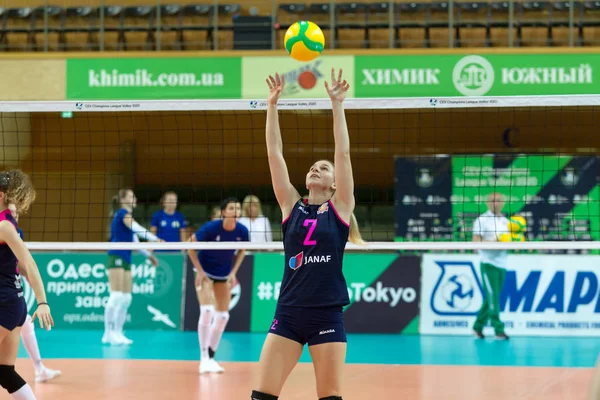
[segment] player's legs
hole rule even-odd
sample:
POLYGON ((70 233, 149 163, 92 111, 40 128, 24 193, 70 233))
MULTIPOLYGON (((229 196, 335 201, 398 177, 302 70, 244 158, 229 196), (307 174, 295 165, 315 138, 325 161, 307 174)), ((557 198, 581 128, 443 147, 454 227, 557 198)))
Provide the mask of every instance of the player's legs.
POLYGON ((35 397, 30 387, 15 370, 14 367, 19 345, 21 328, 17 327, 10 331, 6 328, 0 325, 0 385, 11 395, 13 399, 24 400, 35 400, 35 397))
POLYGON ((127 313, 132 301, 132 276, 130 268, 124 268, 122 283, 122 293, 119 304, 118 304, 116 313, 115 330, 115 335, 120 343, 126 345, 130 345, 134 342, 123 335, 123 328, 127 318, 127 313))
POLYGON ((488 274, 489 284, 491 288, 490 305, 490 320, 494 328, 497 338, 501 339, 505 339, 509 338, 505 335, 504 328, 504 324, 500 318, 500 296, 506 273, 504 269, 493 266, 492 265, 488 274))
POLYGON ((215 312, 211 327, 210 340, 209 355, 212 359, 217 350, 224 331, 229 320, 229 306, 231 298, 231 287, 227 282, 217 281, 213 285, 213 291, 215 306, 215 312))
POLYGON ((309 346, 309 350, 312 358, 315 372, 317 390, 317 394, 319 399, 338 396, 341 398, 343 373, 345 361, 347 345, 343 342, 335 342, 331 343, 325 343, 317 345, 309 346))
POLYGON ((118 344, 115 333, 116 329, 116 320, 119 307, 122 300, 123 293, 124 267, 114 267, 114 258, 109 257, 109 263, 107 264, 108 272, 107 270, 110 289, 110 294, 105 309, 104 317, 105 329, 104 335, 101 343, 118 344))
POLYGON ((198 323, 198 337, 201 357, 200 372, 201 373, 217 372, 221 367, 217 368, 212 361, 209 353, 211 326, 215 312, 215 308, 213 302, 213 282, 209 279, 204 279, 200 287, 196 288, 200 305, 200 311, 198 323))
POLYGON ((479 338, 483 338, 483 330, 490 316, 490 301, 491 293, 489 288, 486 283, 488 281, 487 277, 489 268, 489 264, 481 263, 480 268, 483 284, 483 302, 481 307, 477 315, 477 317, 473 327, 474 332, 479 338))
POLYGON ((21 329, 21 338, 25 348, 33 364, 35 372, 36 378, 35 377, 36 382, 45 382, 53 379, 61 375, 61 370, 53 370, 46 367, 43 364, 40 353, 35 332, 35 326, 30 315, 27 315, 24 323, 21 329))
POLYGON ((272 400, 278 397, 289 375, 297 363, 302 353, 303 345, 298 342, 276 334, 268 334, 262 349, 258 367, 258 382, 252 394, 252 399, 263 400, 272 400))

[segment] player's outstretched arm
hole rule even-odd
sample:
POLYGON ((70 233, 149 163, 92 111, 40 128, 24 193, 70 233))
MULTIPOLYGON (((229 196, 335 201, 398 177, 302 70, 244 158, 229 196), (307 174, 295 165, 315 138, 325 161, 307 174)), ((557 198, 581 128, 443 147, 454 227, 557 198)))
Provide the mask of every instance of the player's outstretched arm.
POLYGON ((325 87, 332 102, 333 122, 333 129, 335 144, 335 153, 334 157, 335 167, 335 175, 336 191, 334 197, 334 201, 336 208, 344 220, 348 221, 354 209, 355 204, 354 191, 354 182, 350 154, 350 143, 349 134, 343 104, 349 85, 342 75, 342 69, 339 70, 337 77, 332 67, 331 76, 331 87, 325 80, 325 87))
POLYGON ((271 76, 266 80, 269 87, 270 91, 267 101, 266 140, 269 165, 273 187, 276 197, 282 211, 282 218, 285 220, 289 215, 295 203, 300 197, 297 191, 290 182, 288 170, 283 154, 283 146, 277 109, 277 103, 285 84, 285 78, 276 73, 275 77, 271 76))
POLYGON ((158 238, 158 237, 149 231, 134 220, 131 214, 127 213, 129 214, 124 215, 123 219, 123 223, 129 228, 133 231, 134 235, 140 238, 148 241, 159 242, 163 242, 163 240, 158 238))
POLYGON ((2 221, 0 224, 0 241, 5 242, 9 247, 19 261, 20 271, 24 272, 35 294, 38 304, 38 308, 34 314, 33 318, 39 317, 40 323, 40 327, 50 329, 54 324, 47 301, 44 286, 37 265, 29 251, 13 225, 7 221, 2 221))

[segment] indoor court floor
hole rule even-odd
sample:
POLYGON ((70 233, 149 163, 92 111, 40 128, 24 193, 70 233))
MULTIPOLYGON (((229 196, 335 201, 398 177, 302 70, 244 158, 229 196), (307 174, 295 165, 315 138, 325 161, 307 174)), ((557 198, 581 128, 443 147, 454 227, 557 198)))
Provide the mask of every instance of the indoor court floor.
MULTIPOLYGON (((596 358, 600 351, 600 341, 595 338, 560 338, 516 337, 507 342, 499 342, 491 338, 481 341, 468 337, 352 334, 348 338, 348 353, 343 398, 347 400, 381 399, 434 400, 494 400, 517 399, 572 400, 585 399, 596 358)), ((31 385, 39 400, 104 399, 179 399, 241 400, 249 399, 255 376, 255 365, 260 353, 265 334, 225 333, 216 357, 227 370, 223 375, 198 375, 198 335, 193 332, 130 331, 126 334, 135 341, 131 347, 111 347, 100 344, 102 331, 55 330, 48 332, 35 328, 45 366, 62 370, 63 375, 54 381, 44 384, 33 384, 33 370, 24 350, 20 349, 17 369, 31 385)), ((279 397, 283 400, 316 400, 315 382, 307 349, 279 397)), ((9 399, 8 393, 2 392, 0 399, 9 399)))

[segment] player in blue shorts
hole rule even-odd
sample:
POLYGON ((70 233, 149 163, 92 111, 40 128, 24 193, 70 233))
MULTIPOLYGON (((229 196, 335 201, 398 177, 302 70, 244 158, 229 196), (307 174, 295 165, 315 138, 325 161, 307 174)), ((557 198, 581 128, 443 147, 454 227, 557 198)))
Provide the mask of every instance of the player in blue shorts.
MULTIPOLYGON (((185 232, 186 232, 187 224, 184 217, 177 209, 178 198, 176 193, 172 191, 168 191, 163 194, 160 202, 163 209, 155 212, 152 217, 151 224, 151 232, 166 242, 182 242, 187 240, 185 232)), ((156 252, 175 252, 178 250, 158 250, 156 252)))
POLYGON ((27 278, 35 294, 38 306, 33 316, 33 320, 39 317, 40 327, 50 329, 54 324, 47 301, 43 283, 37 266, 31 254, 18 234, 18 225, 8 208, 8 204, 14 204, 18 212, 22 213, 27 211, 30 205, 35 199, 35 191, 28 176, 19 170, 13 170, 0 173, 0 385, 10 394, 13 399, 26 400, 34 400, 35 397, 30 387, 15 370, 14 366, 19 346, 21 328, 26 321, 27 307, 24 299, 20 274, 27 278))
MULTIPOLYGON (((48 368, 43 364, 35 332, 35 325, 32 320, 31 316, 27 313, 26 320, 21 329, 21 338, 25 348, 33 364, 35 372, 35 381, 39 383, 47 382, 60 376, 62 371, 48 368)), ((9 204, 8 208, 16 222, 18 223, 19 217, 17 209, 14 204, 9 204)), ((20 238, 24 241, 24 236, 23 231, 19 228, 17 228, 20 238)))
MULTIPOLYGON (((217 349, 229 318, 229 305, 231 298, 231 290, 236 281, 236 276, 245 255, 245 250, 203 250, 199 251, 189 250, 188 253, 196 271, 195 285, 199 293, 200 311, 198 330, 201 358, 199 369, 200 374, 209 373, 220 373, 225 370, 214 360, 214 355, 217 349)), ((241 215, 241 204, 236 198, 228 198, 221 203, 221 211, 222 219, 214 220, 203 225, 189 240, 193 242, 232 242, 249 241, 248 229, 238 222, 241 215)))
MULTIPOLYGON (((123 335, 123 329, 127 316, 128 309, 132 301, 131 250, 109 250, 107 266, 110 289, 110 294, 105 309, 104 319, 105 331, 102 340, 102 344, 121 345, 129 345, 134 342, 123 335)), ((163 241, 135 221, 132 216, 133 210, 136 206, 137 200, 132 188, 120 189, 117 195, 113 197, 113 217, 111 225, 111 242, 121 242, 132 243, 138 241, 138 237, 149 241, 163 241)), ((148 257, 154 266, 158 266, 158 260, 147 250, 140 251, 148 257)))
POLYGON ((285 266, 275 315, 264 344, 259 363, 257 388, 250 394, 253 400, 277 400, 285 382, 301 356, 304 345, 308 344, 315 371, 318 398, 322 400, 342 400, 341 387, 346 351, 346 334, 343 321, 343 306, 349 304, 348 288, 342 271, 344 251, 348 239, 357 244, 363 244, 353 212, 355 206, 353 173, 351 164, 349 135, 342 103, 349 86, 343 78, 341 69, 337 78, 332 70, 331 77, 332 83, 331 87, 325 82, 326 89, 332 102, 335 147, 334 164, 325 160, 316 161, 307 172, 305 185, 309 192, 307 198, 302 198, 290 181, 286 164, 283 155, 283 147, 277 112, 277 102, 284 86, 284 77, 277 74, 266 81, 271 91, 267 103, 266 140, 269 163, 274 191, 282 212, 282 224, 285 259, 285 266))

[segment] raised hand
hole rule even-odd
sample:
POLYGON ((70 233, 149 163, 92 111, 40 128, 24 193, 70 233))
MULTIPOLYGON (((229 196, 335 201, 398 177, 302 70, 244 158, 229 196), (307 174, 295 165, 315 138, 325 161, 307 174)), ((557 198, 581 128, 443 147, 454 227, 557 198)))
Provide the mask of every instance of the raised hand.
POLYGON ((324 85, 330 98, 333 103, 342 103, 344 100, 347 92, 349 88, 349 85, 346 80, 343 80, 342 69, 340 69, 336 80, 334 67, 332 68, 331 75, 331 88, 325 79, 324 85))
POLYGON ((276 105, 279 98, 283 90, 285 84, 285 80, 283 75, 280 76, 277 72, 274 77, 270 75, 266 81, 269 87, 270 91, 267 101, 268 105, 276 105))

